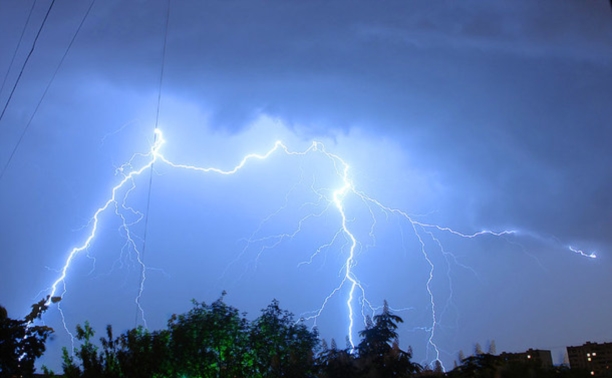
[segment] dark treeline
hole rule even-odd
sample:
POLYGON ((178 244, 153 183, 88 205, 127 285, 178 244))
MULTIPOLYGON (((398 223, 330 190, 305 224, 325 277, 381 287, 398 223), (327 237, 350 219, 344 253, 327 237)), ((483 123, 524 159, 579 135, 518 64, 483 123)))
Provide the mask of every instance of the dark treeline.
MULTIPOLYGON (((73 352, 63 348, 63 375, 68 378, 211 377, 319 377, 323 378, 434 377, 489 377, 493 378, 528 377, 588 377, 586 372, 574 371, 564 367, 544 367, 534 362, 505 361, 499 356, 478 351, 473 355, 462 359, 450 372, 443 372, 439 361, 431 367, 424 367, 412 361, 412 349, 402 350, 399 346, 397 328, 402 319, 390 311, 386 301, 381 313, 368 320, 365 329, 359 332, 360 341, 354 349, 349 345, 340 349, 334 339, 329 343, 320 339, 316 330, 311 330, 289 312, 280 308, 278 301, 273 301, 256 319, 249 321, 244 313, 225 303, 223 296, 211 304, 193 302, 193 307, 188 313, 172 316, 164 330, 152 331, 139 327, 114 337, 111 325, 107 326, 105 335, 96 340, 95 331, 87 322, 77 326, 76 337, 81 343, 73 352)), ((6 377, 33 376, 34 360, 43 354, 45 341, 52 331, 49 327, 33 327, 30 323, 46 309, 44 300, 33 306, 33 313, 21 321, 10 319, 0 306, 0 378, 6 377)), ((46 375, 53 376, 53 372, 44 369, 46 375)))

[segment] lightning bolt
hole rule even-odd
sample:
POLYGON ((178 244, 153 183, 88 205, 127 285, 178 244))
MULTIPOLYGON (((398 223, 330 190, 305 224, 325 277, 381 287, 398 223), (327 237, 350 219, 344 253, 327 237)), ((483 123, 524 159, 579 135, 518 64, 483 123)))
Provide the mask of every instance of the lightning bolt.
POLYGON ((587 253, 579 249, 577 249, 571 246, 568 246, 568 249, 573 252, 582 256, 590 258, 595 259, 597 256, 595 252, 587 253))
MULTIPOLYGON (((447 227, 418 221, 403 210, 387 206, 356 188, 351 178, 349 164, 338 155, 328 152, 322 143, 313 142, 306 150, 295 152, 278 140, 266 153, 245 155, 235 167, 226 170, 216 167, 203 167, 172 162, 160 152, 166 142, 161 131, 155 128, 155 137, 149 152, 136 154, 126 163, 116 170, 121 180, 111 189, 109 198, 93 213, 89 223, 90 230, 82 244, 71 249, 58 276, 48 289, 48 305, 67 294, 66 280, 72 263, 80 253, 86 253, 96 239, 103 213, 112 209, 121 221, 120 229, 126 240, 124 249, 134 251, 138 265, 142 268, 138 292, 135 301, 142 320, 146 327, 145 313, 141 301, 145 286, 147 270, 138 247, 137 238, 129 228, 143 219, 143 214, 127 204, 128 197, 136 187, 135 179, 158 164, 164 164, 173 168, 207 174, 232 175, 245 168, 250 161, 267 159, 275 153, 281 153, 288 156, 302 156, 318 153, 330 160, 341 185, 330 191, 331 195, 327 195, 313 186, 312 190, 318 198, 326 203, 324 211, 335 209, 341 221, 331 240, 315 249, 309 260, 300 264, 310 264, 322 250, 331 248, 342 237, 346 242, 341 249, 347 253, 340 271, 340 281, 324 299, 318 309, 302 317, 316 323, 331 299, 343 290, 347 291, 345 304, 348 315, 347 335, 351 347, 355 347, 354 337, 357 314, 361 315, 365 324, 366 315, 377 310, 366 297, 366 291, 355 272, 362 243, 351 226, 352 221, 347 214, 347 198, 351 196, 365 205, 371 217, 369 236, 373 241, 376 224, 376 212, 382 212, 387 217, 394 216, 407 222, 420 246, 420 252, 429 267, 425 288, 429 299, 430 325, 424 329, 428 332, 428 352, 431 348, 434 353, 433 363, 440 360, 440 351, 435 339, 436 331, 439 327, 439 314, 434 292, 431 286, 436 268, 427 246, 430 239, 447 260, 467 269, 472 269, 458 262, 455 256, 445 250, 434 232, 445 233, 459 238, 470 239, 481 237, 511 238, 519 233, 515 230, 492 231, 483 230, 472 233, 463 233, 447 227), (140 162, 139 168, 134 168, 136 161, 140 162)), ((247 240, 247 247, 237 256, 238 260, 254 242, 271 242, 261 247, 258 256, 267 248, 274 248, 286 238, 291 238, 301 231, 302 225, 306 218, 323 214, 319 213, 309 215, 301 220, 292 232, 255 239, 259 229, 247 240)), ((588 254, 576 248, 568 247, 573 253, 595 259, 595 253, 588 254)), ((262 224, 270 220, 275 213, 263 219, 262 224)), ((67 330, 66 323, 61 310, 63 326, 67 330)))

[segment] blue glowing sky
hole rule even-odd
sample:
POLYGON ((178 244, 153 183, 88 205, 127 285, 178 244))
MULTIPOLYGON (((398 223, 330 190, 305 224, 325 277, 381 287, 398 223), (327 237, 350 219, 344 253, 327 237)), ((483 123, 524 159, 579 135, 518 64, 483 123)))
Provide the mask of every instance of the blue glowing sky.
MULTIPOLYGON (((466 238, 436 229, 422 227, 355 194, 345 197, 347 225, 357 240, 354 270, 374 308, 386 299, 406 321, 400 330, 400 346, 412 345, 417 362, 427 363, 436 358, 432 335, 443 363, 450 368, 460 349, 469 354, 475 345, 495 340, 498 350, 552 349, 557 362, 564 346, 591 341, 611 341, 612 213, 612 10, 608 1, 491 1, 285 2, 171 2, 158 124, 167 141, 161 152, 174 163, 231 169, 248 153, 266 153, 281 139, 290 151, 306 151, 315 139, 347 164, 353 189, 387 207, 400 210, 417 222, 447 227, 469 236, 482 230, 516 232, 509 235, 466 238), (598 255, 595 260, 572 252, 569 246, 598 255)), ((167 2, 159 0, 121 1, 96 1, 55 76, 55 71, 90 3, 58 2, 54 6, 0 124, 0 166, 5 167, 14 148, 19 145, 0 182, 1 239, 0 302, 15 317, 26 313, 30 304, 47 293, 72 248, 82 245, 92 228, 91 217, 122 178, 117 170, 136 153, 147 153, 153 144, 167 2)), ((320 151, 301 155, 272 154, 267 160, 250 162, 235 175, 202 174, 154 164, 144 252, 147 280, 141 301, 149 328, 162 328, 171 314, 188 310, 192 298, 211 303, 226 289, 228 302, 254 316, 274 298, 298 316, 317 310, 342 279, 350 243, 341 226, 341 217, 330 198, 342 184, 337 165, 320 151), (273 239, 274 235, 295 233, 293 238, 273 239)), ((133 250, 126 248, 119 218, 112 211, 101 214, 97 236, 86 252, 78 255, 69 269, 62 307, 70 329, 88 319, 99 331, 109 322, 119 331, 144 323, 133 301, 139 289, 140 267, 133 250)), ((4 106, 51 1, 37 2, 12 67, 8 69, 33 2, 6 0, 0 3, 0 80, 7 80, 0 94, 0 106, 4 106)), ((345 285, 327 304, 317 322, 322 337, 344 344, 348 323, 345 285)), ((57 368, 59 348, 70 344, 54 306, 44 320, 57 330, 44 363, 57 368)), ((138 177, 126 205, 146 213, 150 172, 138 177)), ((139 249, 145 233, 144 220, 131 228, 139 249)), ((133 161, 135 167, 147 160, 141 157, 133 161)), ((364 321, 356 315, 356 331, 364 321)))

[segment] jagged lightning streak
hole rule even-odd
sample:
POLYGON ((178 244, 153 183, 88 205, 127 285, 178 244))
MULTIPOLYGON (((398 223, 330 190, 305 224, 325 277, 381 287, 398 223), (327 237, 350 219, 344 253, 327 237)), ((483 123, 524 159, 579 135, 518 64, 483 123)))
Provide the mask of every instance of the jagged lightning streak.
MULTIPOLYGON (((344 166, 342 173, 344 185, 333 193, 333 201, 341 216, 342 220, 342 229, 350 240, 350 244, 349 253, 345 263, 345 280, 349 280, 350 284, 349 294, 346 303, 348 310, 349 316, 348 335, 350 344, 354 347, 353 332, 354 323, 353 304, 356 287, 358 287, 363 290, 353 273, 352 269, 354 265, 355 254, 355 250, 357 246, 357 240, 354 235, 350 232, 347 226, 347 219, 344 207, 344 199, 349 191, 355 192, 352 182, 349 181, 348 176, 349 165, 340 159, 344 166)), ((331 157, 338 158, 335 155, 329 154, 331 157)))
POLYGON ((590 258, 595 259, 597 256, 595 252, 587 253, 579 249, 577 249, 571 246, 568 246, 568 249, 573 252, 582 256, 590 258))
MULTIPOLYGON (((109 208, 114 205, 116 209, 121 206, 135 212, 132 208, 125 206, 125 198, 134 187, 130 188, 124 197, 124 202, 120 205, 117 200, 117 196, 119 191, 138 176, 152 167, 155 162, 159 160, 175 168, 180 168, 204 172, 213 172, 224 175, 234 174, 244 166, 250 159, 265 159, 281 147, 289 154, 295 154, 287 149, 281 142, 276 142, 273 148, 263 155, 253 154, 245 156, 241 162, 231 170, 224 170, 217 168, 205 168, 180 164, 175 164, 168 160, 160 153, 160 149, 166 143, 161 130, 155 128, 155 141, 152 146, 150 152, 143 154, 136 154, 130 161, 119 168, 117 171, 123 175, 123 179, 111 189, 111 196, 104 204, 95 211, 90 221, 91 226, 91 230, 84 242, 79 246, 73 248, 69 253, 64 265, 60 272, 60 276, 54 281, 50 288, 49 297, 45 305, 51 304, 53 298, 63 297, 66 292, 65 282, 71 263, 78 254, 88 249, 92 244, 97 234, 101 214, 109 208), (148 158, 148 162, 138 169, 128 169, 132 166, 131 161, 138 156, 148 158), (60 284, 63 287, 62 292, 58 294, 60 284)), ((129 243, 135 249, 135 241, 130 237, 129 227, 130 225, 122 215, 120 215, 123 222, 122 227, 126 233, 129 243)), ((143 283, 147 276, 143 276, 139 297, 141 296, 143 288, 143 283)), ((143 264, 138 255, 138 260, 139 264, 143 264)))
MULTIPOLYGON (((434 275, 435 266, 429 255, 424 237, 426 235, 436 244, 445 256, 450 253, 443 250, 441 242, 433 235, 432 230, 450 234, 457 237, 469 239, 487 235, 498 237, 510 236, 516 234, 516 230, 506 230, 498 232, 484 230, 469 234, 463 233, 447 227, 418 221, 402 210, 387 206, 363 192, 356 189, 349 173, 350 167, 342 158, 325 150, 323 144, 314 141, 306 150, 300 152, 290 151, 280 140, 264 154, 247 154, 234 168, 226 170, 215 167, 203 167, 175 163, 166 158, 160 151, 165 142, 161 130, 156 129, 154 143, 148 153, 134 155, 130 161, 119 168, 118 172, 123 178, 113 187, 109 199, 95 211, 90 221, 91 229, 84 242, 70 251, 59 276, 50 287, 47 305, 66 294, 66 279, 72 262, 78 254, 89 249, 97 235, 101 214, 110 208, 114 208, 122 223, 121 228, 126 238, 126 247, 136 252, 136 260, 142 269, 138 294, 135 300, 146 327, 146 322, 140 301, 145 288, 146 270, 130 228, 142 219, 142 213, 127 205, 127 198, 135 188, 134 180, 144 172, 152 168, 156 162, 163 163, 173 168, 205 173, 214 173, 224 175, 232 175, 243 169, 250 160, 265 160, 278 150, 287 155, 305 155, 316 152, 322 154, 332 162, 341 185, 332 191, 331 198, 326 198, 331 207, 336 209, 340 217, 340 225, 332 240, 322 245, 311 255, 309 263, 322 249, 331 247, 340 235, 345 236, 347 253, 343 263, 341 281, 323 301, 322 305, 307 318, 316 320, 324 310, 329 300, 340 292, 346 285, 348 293, 345 303, 348 314, 348 327, 347 332, 350 345, 354 348, 355 308, 360 307, 365 324, 365 310, 376 311, 366 297, 366 292, 359 280, 354 269, 357 263, 356 254, 359 247, 359 240, 351 228, 346 209, 346 197, 353 195, 367 206, 371 217, 370 236, 373 236, 376 220, 374 208, 388 215, 392 214, 406 220, 410 226, 420 245, 420 251, 429 267, 428 277, 425 285, 429 300, 431 312, 431 323, 427 330, 429 334, 428 343, 435 352, 435 361, 440 361, 440 352, 435 342, 435 332, 439 324, 435 298, 431 286, 434 275), (134 168, 133 163, 137 157, 146 159, 140 168, 134 168), (130 213, 136 217, 135 221, 129 221, 122 211, 130 213), (122 198, 118 198, 121 190, 125 191, 122 198)), ((586 257, 595 258, 595 253, 588 254, 569 246, 571 251, 586 257)), ((281 236, 291 238, 301 231, 302 220, 295 231, 281 236)), ((283 238, 279 238, 272 247, 278 245, 283 238)), ((326 196, 319 193, 320 199, 326 196)))
MULTIPOLYGON (((78 254, 86 250, 92 245, 93 241, 96 236, 99 225, 99 218, 102 213, 112 206, 117 206, 117 195, 119 190, 136 177, 151 167, 160 156, 159 151, 164 142, 161 132, 156 130, 156 141, 151 148, 151 151, 144 156, 150 157, 149 162, 142 166, 140 169, 124 172, 126 165, 122 166, 119 170, 123 175, 123 179, 115 186, 111 190, 111 196, 104 204, 95 211, 90 221, 91 225, 91 230, 84 242, 79 246, 73 248, 68 255, 59 277, 53 283, 50 288, 49 298, 46 304, 49 305, 53 297, 63 297, 66 292, 66 287, 65 282, 71 263, 78 254), (61 284, 63 288, 62 293, 58 295, 58 287, 61 284)), ((127 224, 123 223, 125 228, 130 228, 127 224)))

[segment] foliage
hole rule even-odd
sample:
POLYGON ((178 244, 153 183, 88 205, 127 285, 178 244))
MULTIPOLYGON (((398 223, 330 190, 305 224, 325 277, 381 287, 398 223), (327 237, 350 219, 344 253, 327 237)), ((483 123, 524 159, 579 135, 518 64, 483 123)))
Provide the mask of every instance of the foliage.
POLYGON ((358 375, 358 371, 356 363, 356 357, 353 353, 352 355, 350 346, 344 349, 338 349, 338 348, 334 339, 332 339, 330 348, 328 348, 326 343, 322 341, 322 350, 317 360, 317 364, 319 367, 319 377, 324 378, 335 378, 354 377, 358 375))
POLYGON ((300 322, 296 322, 290 312, 280 309, 278 301, 274 300, 250 326, 249 338, 250 346, 254 356, 254 377, 307 377, 314 376, 316 369, 314 356, 319 345, 318 332, 308 330, 306 326, 300 322))
POLYGON ((248 322, 243 316, 239 315, 238 310, 224 303, 222 297, 210 305, 194 302, 194 307, 186 314, 173 316, 169 323, 169 346, 172 357, 173 375, 196 377, 223 377, 246 376, 255 363, 248 348, 248 322))
MULTIPOLYGON (((502 364, 502 361, 500 357, 489 354, 485 354, 481 352, 463 359, 460 365, 451 372, 450 377, 494 377, 499 370, 499 368, 502 364)), ((480 351, 478 344, 474 351, 480 351)))
POLYGON ((188 313, 171 316, 166 330, 150 332, 141 327, 130 330, 115 339, 111 327, 107 326, 107 336, 100 339, 101 348, 92 343, 94 332, 87 322, 82 326, 77 326, 77 338, 81 343, 72 356, 64 349, 63 363, 64 373, 67 378, 120 377, 228 377, 313 377, 316 369, 313 357, 319 340, 316 331, 310 331, 302 324, 294 320, 292 314, 280 309, 278 302, 274 301, 263 311, 261 316, 251 323, 233 307, 224 303, 223 296, 211 304, 193 302, 194 306, 188 313))
MULTIPOLYGON (((590 376, 585 372, 559 367, 545 367, 534 361, 509 360, 491 353, 483 353, 479 345, 475 346, 475 354, 466 358, 460 351, 461 362, 450 372, 444 372, 439 361, 426 369, 411 361, 412 351, 410 347, 405 351, 400 349, 397 330, 403 319, 392 313, 385 301, 382 311, 367 322, 365 329, 359 333, 361 340, 355 349, 349 343, 345 349, 340 349, 332 338, 330 348, 325 341, 319 341, 317 330, 310 330, 300 321, 296 321, 291 313, 281 308, 275 299, 255 320, 250 321, 235 308, 223 302, 225 293, 212 304, 193 302, 193 306, 187 313, 171 316, 166 329, 152 332, 140 327, 129 330, 115 338, 111 327, 107 326, 105 335, 98 344, 93 341, 95 332, 87 322, 77 328, 76 337, 81 343, 71 356, 64 347, 63 364, 65 378, 87 378, 108 377, 112 378, 211 377, 246 377, 265 378, 269 377, 372 378, 383 377, 524 378, 576 378, 590 376)), ((0 318, 6 318, 0 307, 0 318)))
POLYGON ((117 353, 117 359, 123 376, 133 378, 145 378, 169 376, 172 371, 170 357, 170 331, 166 330, 151 332, 141 327, 129 330, 120 336, 120 347, 117 353))
POLYGON ((143 377, 296 377, 409 377, 420 370, 420 365, 411 362, 411 351, 401 351, 397 338, 397 324, 402 322, 401 318, 391 313, 386 303, 381 314, 376 315, 365 330, 360 333, 362 340, 357 348, 339 349, 333 339, 330 348, 320 342, 317 331, 308 329, 301 321, 296 321, 291 313, 280 308, 279 302, 275 300, 263 310, 258 318, 250 322, 233 307, 223 302, 225 292, 219 299, 211 304, 193 302, 193 307, 187 313, 171 316, 166 330, 151 332, 140 327, 130 330, 115 338, 109 325, 106 330, 106 336, 101 338, 99 345, 92 342, 95 332, 87 322, 77 328, 76 337, 81 343, 71 356, 64 348, 63 362, 64 374, 67 378, 122 377, 138 378, 143 377))
POLYGON ((117 350, 118 340, 113 338, 112 328, 109 324, 106 329, 106 337, 101 338, 102 349, 92 342, 95 332, 88 322, 85 322, 84 326, 77 325, 76 330, 76 337, 81 343, 80 348, 75 348, 74 353, 74 357, 68 353, 67 349, 63 347, 63 363, 64 375, 69 378, 75 378, 82 377, 86 378, 103 377, 117 378, 121 376, 120 373, 117 350), (75 357, 81 362, 78 366, 75 361, 75 357))
POLYGON ((412 355, 411 351, 404 351, 399 348, 398 334, 397 333, 398 324, 403 322, 402 318, 392 313, 386 301, 385 300, 382 312, 374 316, 372 320, 368 322, 366 329, 359 333, 362 339, 357 348, 359 355, 359 364, 362 371, 362 375, 368 377, 408 377, 422 370, 421 366, 411 361, 412 355))
MULTIPOLYGON (((186 313, 171 316, 166 330, 150 331, 140 327, 129 330, 115 338, 111 325, 107 326, 105 335, 95 342, 95 332, 88 322, 76 326, 76 338, 81 344, 70 353, 63 347, 63 375, 68 378, 124 378, 199 377, 253 377, 260 378, 275 377, 366 378, 389 377, 512 378, 578 378, 590 376, 589 372, 563 367, 547 367, 534 360, 524 361, 506 358, 502 355, 495 355, 495 343, 491 341, 486 354, 477 343, 473 355, 468 357, 459 351, 460 364, 445 374, 439 361, 426 369, 411 361, 412 349, 400 350, 397 330, 402 318, 392 313, 385 300, 382 312, 367 320, 365 329, 358 333, 362 339, 355 349, 347 342, 346 349, 340 349, 332 338, 330 348, 325 341, 319 341, 317 330, 310 330, 300 321, 296 321, 291 313, 281 308, 275 299, 255 320, 250 321, 235 308, 224 303, 224 294, 210 305, 193 301, 193 308, 186 313)), ((34 375, 34 361, 45 352, 45 342, 53 331, 50 327, 32 325, 47 310, 48 298, 32 305, 32 312, 21 320, 9 319, 6 309, 0 306, 0 378, 34 375)), ((52 372, 43 367, 44 375, 53 376, 52 372)), ((52 298, 50 302, 57 302, 60 298, 52 298)))
POLYGON ((47 308, 48 297, 32 305, 32 311, 23 319, 12 319, 8 317, 8 313, 4 307, 0 306, 0 377, 25 376, 30 376, 35 372, 34 361, 44 353, 46 340, 53 332, 52 327, 33 325, 33 322, 41 316, 47 308))
POLYGON ((554 378, 585 378, 589 376, 588 372, 572 369, 563 366, 551 367, 543 366, 539 363, 535 361, 520 361, 515 360, 509 361, 505 360, 502 356, 498 356, 488 353, 480 353, 463 359, 460 364, 446 375, 452 378, 554 378))

